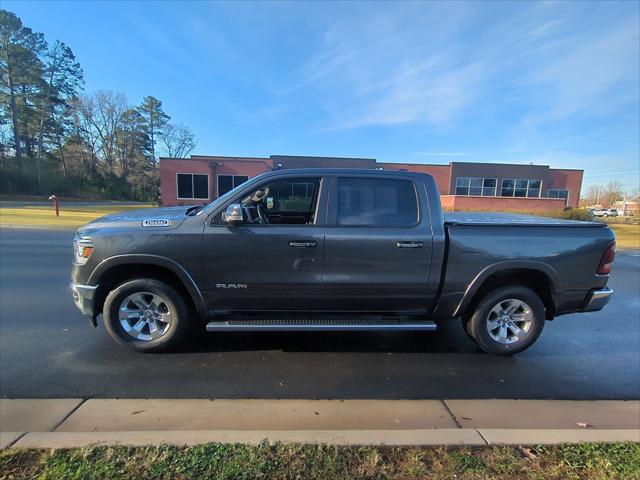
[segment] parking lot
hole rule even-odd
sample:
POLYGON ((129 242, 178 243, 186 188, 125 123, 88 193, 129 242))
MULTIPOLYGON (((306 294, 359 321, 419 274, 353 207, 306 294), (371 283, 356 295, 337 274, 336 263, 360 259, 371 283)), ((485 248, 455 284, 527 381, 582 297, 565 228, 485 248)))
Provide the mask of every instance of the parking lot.
POLYGON ((73 305, 68 291, 72 230, 2 229, 0 233, 0 394, 6 398, 81 397, 123 398, 233 398, 412 399, 435 398, 630 399, 640 397, 640 256, 633 252, 618 252, 610 285, 617 292, 605 311, 561 317, 547 324, 541 338, 532 348, 515 357, 503 358, 477 352, 456 321, 444 326, 436 333, 334 333, 204 334, 177 353, 150 355, 136 354, 115 344, 100 325, 94 330, 73 305))

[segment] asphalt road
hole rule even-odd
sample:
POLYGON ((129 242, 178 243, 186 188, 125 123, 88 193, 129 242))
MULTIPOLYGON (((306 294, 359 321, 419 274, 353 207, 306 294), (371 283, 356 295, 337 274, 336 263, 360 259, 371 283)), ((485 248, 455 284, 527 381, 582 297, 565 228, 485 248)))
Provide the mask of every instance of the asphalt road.
POLYGON ((617 292, 605 311, 561 317, 547 324, 538 342, 527 351, 507 359, 478 352, 455 321, 435 333, 329 333, 207 334, 175 354, 136 354, 112 342, 101 325, 95 330, 76 310, 67 291, 72 232, 25 229, 0 229, 0 396, 10 398, 72 397, 257 398, 363 398, 410 399, 437 398, 640 399, 640 255, 618 252, 610 285, 617 292))

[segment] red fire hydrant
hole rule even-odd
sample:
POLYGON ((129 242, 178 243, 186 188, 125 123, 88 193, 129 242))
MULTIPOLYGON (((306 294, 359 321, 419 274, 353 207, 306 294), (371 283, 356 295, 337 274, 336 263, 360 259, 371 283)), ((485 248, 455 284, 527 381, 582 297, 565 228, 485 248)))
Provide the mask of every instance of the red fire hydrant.
POLYGON ((56 216, 59 216, 59 203, 57 198, 55 195, 51 195, 48 200, 52 200, 55 211, 56 216))

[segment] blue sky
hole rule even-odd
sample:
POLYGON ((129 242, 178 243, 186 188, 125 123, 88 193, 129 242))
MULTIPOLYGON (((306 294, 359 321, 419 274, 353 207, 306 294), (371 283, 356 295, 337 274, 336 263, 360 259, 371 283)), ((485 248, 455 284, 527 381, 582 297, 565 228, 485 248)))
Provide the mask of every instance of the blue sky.
POLYGON ((131 103, 138 103, 145 94, 159 97, 174 121, 191 126, 198 138, 197 154, 267 156, 271 154, 289 154, 374 157, 382 161, 433 163, 472 161, 549 164, 553 167, 585 168, 585 185, 620 179, 628 189, 638 186, 640 174, 640 2, 458 2, 330 3, 114 2, 35 2, 3 0, 3 6, 19 15, 27 26, 44 33, 49 41, 59 39, 70 45, 84 68, 87 91, 109 89, 126 94, 131 103))

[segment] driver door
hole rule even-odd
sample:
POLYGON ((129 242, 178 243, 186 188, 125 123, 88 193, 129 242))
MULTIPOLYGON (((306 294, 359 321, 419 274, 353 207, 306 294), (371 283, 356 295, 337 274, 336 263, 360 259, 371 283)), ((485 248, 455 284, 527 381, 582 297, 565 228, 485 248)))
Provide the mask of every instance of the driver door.
POLYGON ((313 309, 321 294, 327 193, 325 186, 329 184, 320 176, 300 176, 279 177, 240 193, 222 207, 223 212, 229 204, 242 204, 244 221, 239 225, 233 226, 226 223, 219 211, 205 228, 203 243, 204 270, 206 281, 205 298, 211 311, 288 311, 313 309))

